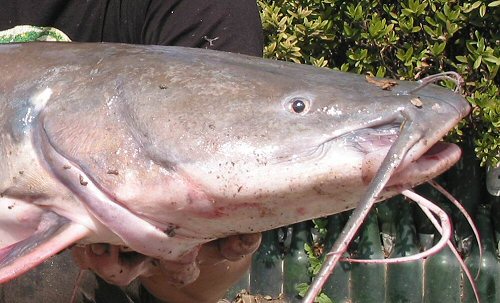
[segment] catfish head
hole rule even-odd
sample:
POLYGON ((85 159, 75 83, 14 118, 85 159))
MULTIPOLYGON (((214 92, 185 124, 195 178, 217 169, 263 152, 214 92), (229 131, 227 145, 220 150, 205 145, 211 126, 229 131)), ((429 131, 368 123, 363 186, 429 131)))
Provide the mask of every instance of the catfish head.
POLYGON ((384 89, 374 80, 368 81, 362 76, 319 68, 206 50, 173 47, 108 44, 76 44, 37 43, 0 46, 0 59, 3 75, 0 84, 0 224, 2 228, 0 258, 0 281, 5 281, 25 271, 72 244, 107 243, 124 246, 151 258, 176 262, 193 262, 200 244, 231 235, 258 232, 354 208, 396 140, 404 147, 404 157, 378 200, 382 200, 441 174, 458 160, 460 152, 457 146, 438 141, 469 112, 469 105, 459 94, 433 85, 421 87, 415 82, 394 81, 390 89, 384 89))

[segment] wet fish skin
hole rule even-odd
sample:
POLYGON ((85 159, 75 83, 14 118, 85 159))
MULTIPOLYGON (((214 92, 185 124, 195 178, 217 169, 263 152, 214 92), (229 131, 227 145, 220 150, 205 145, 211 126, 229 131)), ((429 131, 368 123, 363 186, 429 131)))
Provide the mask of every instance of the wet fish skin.
POLYGON ((389 90, 383 89, 361 76, 329 70, 220 52, 172 47, 111 44, 79 44, 32 43, 0 45, 0 64, 3 74, 0 86, 0 248, 0 281, 9 280, 73 243, 107 243, 126 246, 151 258, 188 263, 193 261, 200 245, 214 239, 241 233, 252 233, 340 212, 355 206, 397 136, 406 115, 411 115, 416 141, 398 172, 391 180, 382 199, 423 182, 447 170, 461 155, 457 146, 441 144, 431 155, 424 153, 447 133, 469 110, 469 105, 461 95, 432 85, 418 91, 418 95, 408 94, 418 83, 399 81, 389 90))

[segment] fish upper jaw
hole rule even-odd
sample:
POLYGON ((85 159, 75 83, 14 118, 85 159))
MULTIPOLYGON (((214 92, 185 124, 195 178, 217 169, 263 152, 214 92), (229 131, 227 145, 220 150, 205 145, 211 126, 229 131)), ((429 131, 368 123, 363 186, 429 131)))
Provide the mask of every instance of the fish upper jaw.
POLYGON ((372 123, 369 128, 360 128, 343 135, 343 140, 354 150, 361 153, 363 158, 362 169, 362 179, 365 184, 370 183, 385 158, 395 156, 389 154, 393 145, 398 141, 402 140, 407 149, 402 160, 387 185, 393 189, 399 186, 404 189, 415 186, 437 176, 448 169, 459 160, 461 153, 460 149, 455 145, 438 141, 463 118, 470 112, 470 104, 459 94, 449 94, 442 96, 443 88, 432 86, 422 92, 422 96, 402 95, 397 98, 409 99, 409 103, 403 104, 390 114, 380 118, 380 124, 372 123), (400 114, 394 116, 395 111, 400 114))

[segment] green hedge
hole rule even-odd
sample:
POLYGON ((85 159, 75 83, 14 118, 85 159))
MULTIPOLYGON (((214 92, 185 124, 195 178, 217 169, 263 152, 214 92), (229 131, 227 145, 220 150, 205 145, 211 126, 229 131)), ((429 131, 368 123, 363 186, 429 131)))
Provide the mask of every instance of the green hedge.
MULTIPOLYGON (((466 79, 465 92, 474 109, 470 118, 459 126, 451 138, 458 141, 462 132, 474 138, 476 154, 481 160, 482 165, 498 165, 500 158, 500 102, 499 95, 500 77, 498 72, 500 65, 500 1, 459 1, 433 0, 381 1, 360 0, 355 1, 321 0, 290 0, 272 1, 258 0, 266 38, 265 57, 339 69, 343 71, 372 74, 376 76, 410 80, 417 79, 442 71, 456 70, 466 79)), ((452 83, 442 83, 447 86, 452 83)))

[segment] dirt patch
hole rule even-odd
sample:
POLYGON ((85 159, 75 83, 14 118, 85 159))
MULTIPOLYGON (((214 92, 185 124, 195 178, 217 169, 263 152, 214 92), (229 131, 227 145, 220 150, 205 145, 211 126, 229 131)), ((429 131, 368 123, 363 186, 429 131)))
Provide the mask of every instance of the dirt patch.
POLYGON ((230 301, 226 299, 219 301, 219 303, 287 303, 287 302, 284 298, 280 296, 278 298, 274 298, 270 297, 272 296, 252 295, 245 291, 243 291, 238 294, 234 300, 230 301))

